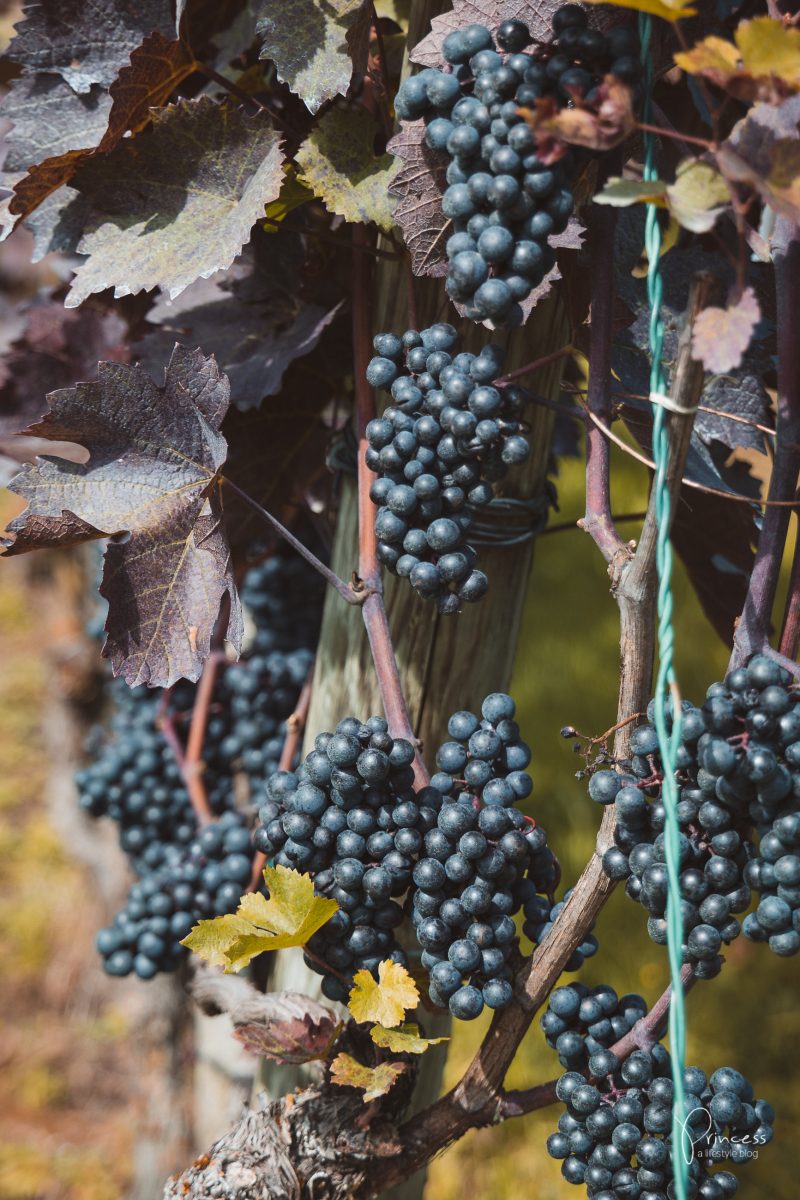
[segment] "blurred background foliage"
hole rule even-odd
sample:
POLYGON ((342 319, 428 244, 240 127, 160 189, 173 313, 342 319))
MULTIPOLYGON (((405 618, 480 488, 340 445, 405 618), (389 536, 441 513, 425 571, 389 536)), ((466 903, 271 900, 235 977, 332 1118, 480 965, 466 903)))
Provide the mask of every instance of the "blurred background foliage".
MULTIPOLYGON (((615 723, 618 676, 618 618, 603 560, 589 538, 576 529, 544 536, 537 542, 512 688, 523 734, 532 746, 534 787, 529 810, 544 827, 562 865, 564 887, 575 881, 591 852, 600 814, 575 774, 583 763, 558 732, 569 724, 588 736, 598 736, 615 723)), ((718 979, 697 985, 688 998, 688 1062, 709 1069, 731 1064, 747 1075, 758 1094, 777 1106, 775 1140, 760 1151, 760 1160, 738 1169, 741 1199, 797 1200, 796 1136, 800 1124, 800 1082, 797 1078, 800 966, 798 959, 782 959, 740 937, 726 952, 727 963, 718 979)), ((431 1165, 424 1200, 463 1200, 465 1192, 481 1200, 516 1200, 522 1194, 541 1200, 579 1200, 586 1192, 563 1181, 559 1164, 547 1156, 543 1145, 563 1108, 558 1105, 468 1136, 431 1165)), ((647 938, 645 910, 628 899, 620 887, 600 915, 595 930, 601 948, 576 976, 563 975, 562 984, 578 977, 588 985, 609 983, 622 993, 636 990, 652 1004, 668 983, 666 951, 647 938)), ((678 674, 684 696, 700 704, 710 683, 724 676, 729 653, 704 616, 682 568, 676 564, 675 611, 678 674)), ((556 1077, 563 1069, 543 1038, 536 1017, 508 1077, 509 1087, 525 1087, 556 1077)), ((648 487, 647 472, 631 458, 615 448, 612 471, 614 512, 644 511, 648 487)), ((582 459, 561 460, 557 482, 560 510, 552 522, 576 520, 583 514, 584 468, 582 459)), ((471 1024, 456 1022, 444 1083, 452 1087, 477 1049, 489 1020, 486 1015, 471 1024)), ((785 595, 786 569, 774 616, 779 621, 785 595)), ((635 537, 638 524, 621 526, 624 536, 635 537)))

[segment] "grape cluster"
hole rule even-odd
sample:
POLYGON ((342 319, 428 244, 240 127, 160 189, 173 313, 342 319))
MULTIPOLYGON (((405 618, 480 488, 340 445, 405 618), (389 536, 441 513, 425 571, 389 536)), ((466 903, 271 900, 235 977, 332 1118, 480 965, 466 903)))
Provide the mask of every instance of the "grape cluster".
MULTIPOLYGON (((523 932, 535 946, 544 942, 551 931, 554 923, 571 893, 571 888, 564 893, 563 899, 553 904, 548 897, 539 895, 531 896, 526 902, 523 909, 524 917, 523 932)), ((594 956, 598 949, 598 941, 593 933, 594 923, 593 921, 583 941, 574 951, 562 969, 571 972, 580 970, 586 959, 594 956)))
POLYGON ((481 509, 493 499, 493 484, 504 478, 510 466, 523 462, 530 452, 520 419, 526 392, 515 386, 493 386, 502 369, 503 350, 490 344, 477 354, 455 353, 457 334, 451 325, 437 324, 421 332, 407 331, 401 338, 383 333, 374 338, 375 356, 366 368, 369 385, 391 392, 393 403, 367 425, 366 465, 378 474, 369 492, 378 509, 375 523, 379 559, 395 574, 408 578, 420 596, 436 601, 440 613, 457 613, 461 603, 475 601, 484 595, 489 584, 484 573, 475 568, 476 551, 466 542, 472 523, 469 507, 481 509))
MULTIPOLYGON (((800 698, 790 687, 790 675, 775 661, 760 655, 709 688, 702 709, 683 701, 682 738, 678 756, 681 906, 685 932, 684 961, 692 962, 698 975, 708 978, 719 972, 721 947, 743 932, 754 941, 766 941, 775 953, 787 957, 800 951, 800 698), (760 896, 757 909, 740 924, 738 916, 749 908, 752 890, 760 896)), ((615 843, 604 855, 604 869, 613 878, 626 880, 626 892, 649 910, 648 930, 655 941, 665 944, 667 884, 664 843, 665 810, 661 798, 662 775, 655 729, 646 723, 632 734, 630 771, 599 770, 590 780, 589 795, 602 804, 614 803, 618 819, 615 843)))
POLYGON ((528 27, 519 20, 504 21, 494 37, 484 25, 471 24, 448 35, 443 42, 444 70, 427 69, 403 82, 394 105, 400 120, 425 119, 427 146, 448 155, 447 186, 442 198, 442 210, 455 230, 447 243, 448 271, 446 290, 471 319, 497 324, 522 320, 521 304, 550 270, 556 260, 548 239, 565 228, 574 206, 571 185, 574 168, 571 152, 555 162, 544 162, 537 153, 535 138, 520 109, 532 108, 544 97, 552 97, 560 107, 576 100, 590 100, 607 72, 632 85, 639 79, 638 40, 631 28, 618 27, 605 34, 588 27, 586 12, 569 3, 556 10, 552 23, 554 41, 525 53, 532 40, 528 27))
MULTIPOLYGON (((572 1184, 586 1186, 589 1200, 627 1200, 632 1197, 650 1200, 674 1200, 671 1135, 674 1098, 670 1056, 660 1043, 635 1051, 620 1061, 608 1042, 607 1027, 622 1037, 648 1010, 640 995, 617 997, 612 988, 602 985, 591 990, 575 984, 555 990, 541 1022, 550 1044, 557 1046, 562 1064, 573 1063, 556 1083, 556 1095, 565 1106, 556 1131, 546 1140, 549 1155, 562 1162, 561 1175, 572 1184), (590 1032, 601 1024, 603 1029, 602 1041, 590 1032)), ((686 1134, 694 1149, 689 1171, 688 1196, 708 1200, 728 1200, 737 1192, 738 1178, 728 1170, 709 1172, 708 1165, 724 1160, 741 1165, 772 1138, 773 1107, 764 1100, 755 1100, 751 1084, 735 1069, 723 1066, 708 1077, 698 1066, 685 1068, 686 1134)))
POLYGON ((115 917, 112 925, 97 932, 96 942, 106 973, 122 977, 133 972, 141 979, 149 979, 158 973, 174 971, 188 952, 179 944, 199 920, 235 911, 252 874, 254 850, 243 815, 229 811, 202 829, 182 851, 171 844, 164 864, 132 885, 125 905, 115 917))
POLYGON ((439 769, 430 782, 444 797, 435 828, 424 835, 424 852, 413 871, 414 892, 412 914, 423 966, 430 974, 429 998, 462 1020, 476 1018, 485 1005, 493 1009, 505 1007, 512 997, 510 956, 517 940, 513 915, 538 892, 553 893, 557 868, 544 831, 514 807, 531 792, 531 781, 524 769, 530 761, 530 751, 520 737, 512 698, 495 692, 484 699, 481 718, 464 710, 452 715, 447 728, 452 740, 442 744, 435 759, 439 769))
POLYGON ((254 835, 255 847, 279 864, 313 874, 316 892, 336 899, 340 910, 310 939, 308 965, 323 974, 322 989, 327 998, 346 1001, 352 976, 359 969, 375 970, 380 961, 390 958, 405 964, 407 958, 392 933, 405 917, 397 901, 412 885, 412 873, 426 831, 434 827, 442 796, 433 787, 414 791, 414 747, 405 739, 390 736, 386 720, 373 716, 364 723, 350 716, 339 723, 333 733, 318 734, 311 752, 295 772, 277 772, 267 784, 267 799, 259 811, 260 824, 254 835))

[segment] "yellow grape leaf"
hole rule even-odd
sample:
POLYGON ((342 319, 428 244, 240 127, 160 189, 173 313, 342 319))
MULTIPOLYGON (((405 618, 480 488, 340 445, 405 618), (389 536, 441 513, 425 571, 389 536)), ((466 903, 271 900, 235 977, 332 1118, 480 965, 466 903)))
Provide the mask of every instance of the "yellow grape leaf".
POLYGON ((665 194, 668 186, 659 179, 647 181, 612 177, 607 182, 602 191, 593 197, 595 203, 618 207, 627 207, 637 203, 656 203, 661 207, 665 207, 665 194))
MULTIPOLYGON (((648 13, 671 22, 697 15, 697 9, 684 3, 684 0, 615 0, 616 7, 630 8, 642 13, 648 13)), ((588 3, 597 4, 605 3, 607 0, 587 0, 588 3)))
POLYGON ((446 1037, 441 1037, 428 1039, 420 1036, 419 1026, 415 1023, 405 1023, 391 1029, 380 1025, 374 1025, 370 1032, 373 1042, 380 1047, 401 1053, 422 1054, 430 1047, 451 1040, 446 1037))
MULTIPOLYGON (((662 237, 659 257, 661 258, 676 245, 680 234, 680 225, 671 215, 667 225, 662 231, 662 237)), ((649 263, 646 249, 643 248, 641 259, 631 271, 631 277, 636 278, 646 278, 649 270, 649 263)))
POLYGON ((200 921, 181 943, 201 958, 214 965, 226 966, 228 961, 226 955, 231 946, 242 936, 253 931, 250 923, 233 914, 227 914, 216 918, 200 921))
POLYGON ((354 976, 354 986, 350 993, 349 1008, 357 1022, 373 1022, 390 1027, 399 1025, 404 1019, 406 1010, 416 1007, 419 1001, 419 992, 409 972, 401 965, 388 960, 380 963, 378 969, 380 979, 376 982, 369 970, 360 970, 354 976))
POLYGON ((264 877, 269 893, 268 898, 259 893, 249 893, 242 897, 236 915, 229 915, 202 922, 182 942, 200 956, 237 972, 248 964, 254 956, 264 952, 305 945, 313 934, 326 923, 338 908, 336 901, 315 896, 312 877, 282 866, 265 868, 264 877))
POLYGON ((682 162, 678 168, 675 182, 666 188, 670 211, 681 226, 695 233, 704 233, 710 230, 718 217, 730 203, 730 194, 724 179, 715 166, 700 159, 689 159, 682 162))
POLYGON ((373 1067, 364 1066, 349 1054, 341 1053, 331 1063, 330 1078, 334 1085, 354 1087, 364 1090, 364 1102, 366 1103, 388 1093, 397 1080, 408 1068, 408 1064, 402 1063, 385 1062, 373 1067))
POLYGON ((675 63, 690 74, 701 74, 715 84, 741 99, 750 100, 756 99, 777 101, 800 89, 800 31, 766 15, 740 23, 735 33, 735 45, 719 37, 711 36, 696 44, 691 50, 675 54, 675 63))

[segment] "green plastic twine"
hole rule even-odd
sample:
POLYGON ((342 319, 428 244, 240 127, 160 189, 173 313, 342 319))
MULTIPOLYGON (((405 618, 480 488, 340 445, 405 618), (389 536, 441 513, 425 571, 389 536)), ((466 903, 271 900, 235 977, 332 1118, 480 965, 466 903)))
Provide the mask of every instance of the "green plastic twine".
MULTIPOLYGON (((672 554, 670 539, 671 501, 666 475, 669 447, 665 408, 660 402, 653 402, 654 497, 657 532, 656 544, 658 636, 659 661, 655 692, 655 723, 663 772, 662 796, 666 817, 664 837, 668 881, 667 918, 667 942, 672 992, 669 1014, 669 1031, 674 1099, 672 1117, 672 1162, 676 1200, 686 1200, 689 1168, 683 1150, 685 1040, 686 1036, 685 1005, 681 976, 683 933, 679 875, 680 838, 677 814, 678 790, 675 776, 682 721, 681 699, 673 663, 674 635, 673 629, 672 554), (672 702, 672 725, 669 729, 667 709, 668 694, 672 702)), ((648 258, 647 290, 650 309, 649 346, 651 357, 650 389, 653 396, 666 395, 667 386, 662 364, 664 329, 661 313, 663 290, 660 260, 662 238, 655 204, 646 205, 645 246, 648 258)), ((652 23, 650 15, 640 14, 639 27, 644 80, 643 119, 649 124, 653 75, 650 50, 652 23)), ((645 131, 644 180, 656 179, 654 134, 645 131)))

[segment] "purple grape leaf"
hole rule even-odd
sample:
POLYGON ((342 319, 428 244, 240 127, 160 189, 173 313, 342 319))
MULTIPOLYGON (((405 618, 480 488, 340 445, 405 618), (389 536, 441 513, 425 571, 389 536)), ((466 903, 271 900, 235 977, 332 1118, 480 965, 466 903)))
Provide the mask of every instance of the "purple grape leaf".
POLYGON ((230 551, 222 526, 214 480, 226 457, 227 445, 219 429, 229 403, 229 385, 213 359, 177 346, 167 368, 163 388, 156 385, 144 370, 121 363, 100 363, 97 381, 50 393, 50 412, 25 432, 54 441, 68 441, 84 446, 90 455, 84 464, 50 456, 26 467, 12 483, 12 490, 28 502, 26 510, 11 522, 4 543, 8 555, 108 538, 101 591, 109 602, 104 654, 129 684, 167 687, 183 677, 196 681, 209 652, 211 637, 226 591, 232 604, 226 634, 237 653, 243 636, 241 610, 230 566, 230 551))
POLYGON ((237 1025, 233 1035, 249 1052, 280 1063, 299 1064, 326 1058, 330 1051, 342 1027, 341 1022, 332 1010, 324 1010, 324 1015, 315 1019, 307 1012, 298 1011, 281 1019, 275 1019, 265 1023, 251 1022, 237 1025))
POLYGON ((738 300, 724 308, 711 306, 699 313, 695 320, 692 336, 692 357, 712 373, 721 374, 739 367, 751 341, 753 332, 761 317, 760 307, 754 289, 750 287, 744 289, 738 300))
POLYGON ((108 88, 146 35, 158 30, 167 37, 174 36, 170 0, 60 0, 59 3, 29 3, 23 10, 23 19, 7 52, 10 57, 29 71, 60 75, 76 93, 87 94, 95 84, 108 88))
POLYGON ((452 230, 452 222, 443 215, 441 204, 446 185, 447 154, 431 149, 424 140, 425 124, 423 120, 402 123, 400 131, 387 145, 387 150, 401 160, 402 165, 389 185, 389 194, 399 199, 394 211, 395 220, 402 230, 404 241, 411 255, 414 274, 420 276, 444 277, 447 272, 445 249, 447 240, 452 230))

